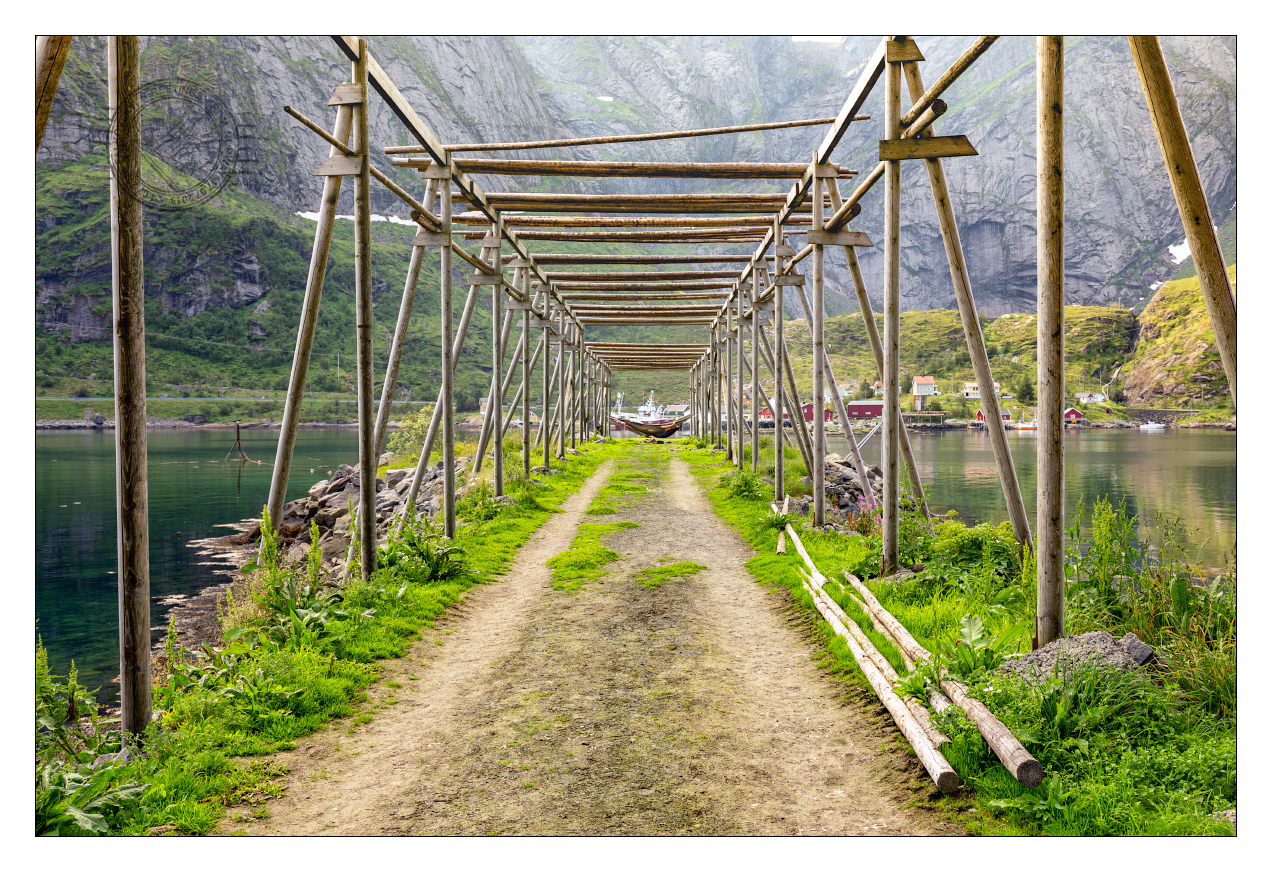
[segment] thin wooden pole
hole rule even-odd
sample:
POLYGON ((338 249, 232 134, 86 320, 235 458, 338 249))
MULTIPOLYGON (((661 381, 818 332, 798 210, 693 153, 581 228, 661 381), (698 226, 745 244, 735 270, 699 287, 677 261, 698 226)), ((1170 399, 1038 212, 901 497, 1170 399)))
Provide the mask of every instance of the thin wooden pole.
MULTIPOLYGON (((813 438, 812 453, 813 467, 809 472, 813 485, 813 524, 819 527, 825 525, 825 422, 824 371, 823 360, 825 356, 824 333, 825 314, 824 305, 824 245, 815 244, 812 259, 812 298, 813 320, 811 326, 813 337, 813 383, 811 400, 813 417, 813 438)), ((813 209, 814 227, 823 228, 823 212, 822 207, 823 179, 815 176, 814 184, 813 209)), ((816 151, 814 157, 816 170, 816 151)))
MULTIPOLYGON (((522 455, 523 477, 528 478, 530 474, 531 463, 530 459, 531 453, 530 422, 530 380, 533 367, 528 348, 524 347, 521 358, 522 368, 522 455)), ((531 330, 531 310, 527 308, 522 310, 523 336, 529 338, 531 330)), ((523 297, 528 306, 532 299, 530 287, 530 270, 525 270, 524 274, 523 297)))
MULTIPOLYGON (((442 363, 442 413, 443 497, 443 530, 446 538, 451 539, 455 537, 455 472, 454 449, 454 387, 455 363, 458 359, 458 350, 452 350, 452 252, 450 246, 441 246, 440 250, 440 316, 442 363)), ((443 234, 449 236, 452 231, 452 186, 450 178, 440 180, 441 201, 439 221, 443 234)), ((421 477, 417 474, 416 481, 417 488, 421 477)), ((427 454, 420 459, 427 463, 427 454)))
MULTIPOLYGON (((900 161, 888 161, 885 176, 885 294, 883 392, 882 468, 884 484, 882 523, 882 548, 881 577, 896 573, 899 565, 899 467, 898 460, 901 424, 899 403, 900 303, 900 161)), ((886 64, 885 113, 885 139, 898 139, 900 135, 900 63, 890 62, 886 64)), ((816 316, 819 303, 815 298, 814 305, 816 316)))
MULTIPOLYGON (((1037 312, 1038 419, 1037 502, 1037 646, 1044 646, 1064 635, 1064 456, 1063 452, 1064 364, 1064 130, 1063 125, 1064 65, 1062 36, 1039 36, 1037 42, 1037 143, 1038 289, 1037 312)), ((998 422, 986 426, 1002 427, 998 422)))
MULTIPOLYGON (((385 379, 382 386, 380 402, 377 408, 374 445, 374 453, 378 458, 383 449, 403 352, 409 327, 425 246, 412 246, 403 295, 387 362, 385 379)), ((426 192, 424 205, 430 214, 436 196, 437 180, 430 180, 426 192)))
POLYGON ((145 302, 143 263, 143 221, 140 128, 141 115, 139 38, 135 36, 108 37, 108 94, 110 115, 112 288, 113 292, 117 542, 121 725, 127 746, 135 744, 151 720, 150 616, 146 394, 145 302))
POLYGON ((71 43, 72 36, 39 36, 36 45, 36 150, 40 147, 51 109, 57 90, 60 77, 71 43))
MULTIPOLYGON (((745 376, 744 377, 745 359, 744 336, 745 331, 744 308, 744 293, 741 285, 737 283, 734 290, 736 297, 736 316, 734 321, 737 349, 737 369, 736 400, 738 415, 738 428, 736 442, 735 462, 741 471, 744 465, 744 433, 745 429, 744 410, 745 376)), ((753 422, 755 413, 753 409, 753 422)))
MULTIPOLYGON (((503 397, 517 368, 516 355, 525 339, 524 335, 519 342, 518 348, 514 353, 514 360, 502 376, 498 372, 494 373, 488 395, 487 409, 483 417, 483 426, 480 432, 478 447, 472 469, 474 473, 480 472, 487 448, 490 446, 494 423, 494 410, 493 401, 497 395, 503 397)), ((503 354, 507 354, 507 342, 510 336, 512 319, 511 312, 504 312, 503 325, 498 335, 503 354)))
POLYGON ((567 368, 566 346, 565 310, 563 306, 557 313, 558 319, 558 362, 556 386, 557 401, 555 415, 558 431, 558 439, 557 458, 564 459, 565 454, 565 416, 567 408, 567 403, 565 393, 565 376, 567 368))
MULTIPOLYGON (((871 302, 867 293, 855 250, 851 247, 844 247, 854 284, 855 291, 864 320, 869 341, 871 345, 877 369, 877 373, 882 378, 884 368, 883 359, 883 344, 879 335, 871 302)), ((899 433, 902 456, 906 462, 911 483, 919 500, 921 509, 926 519, 931 519, 922 483, 918 475, 918 467, 915 461, 906 429, 901 427, 899 433)))
POLYGON ((360 572, 364 582, 369 580, 376 568, 377 524, 375 513, 377 457, 374 453, 373 370, 373 335, 375 326, 373 317, 371 275, 369 122, 367 109, 366 40, 359 39, 359 59, 353 63, 354 82, 360 88, 361 102, 355 109, 357 153, 362 159, 361 171, 355 178, 355 282, 357 314, 357 342, 360 476, 359 505, 360 572))
POLYGON ((759 445, 759 405, 757 399, 760 395, 759 370, 759 314, 757 303, 762 290, 759 270, 753 270, 751 288, 751 304, 752 386, 752 406, 753 410, 752 431, 752 451, 751 464, 753 473, 758 472, 759 445))
MULTIPOLYGON (((1009 516, 1018 543, 1023 546, 1032 545, 1030 525, 1004 428, 990 426, 990 422, 1000 422, 1000 409, 991 367, 986 350, 952 204, 941 159, 930 159, 925 161, 967 346, 986 416, 988 429, 1009 516)), ((916 63, 905 63, 903 68, 912 101, 918 99, 924 92, 923 80, 916 63)), ((932 137, 930 130, 920 138, 932 137)))
POLYGON ((1194 261, 1222 362, 1229 384, 1233 406, 1237 408, 1237 346, 1236 303, 1194 156, 1157 36, 1129 36, 1129 43, 1164 159, 1192 257, 1194 261))
POLYGON ((540 431, 543 435, 542 456, 542 466, 546 469, 550 469, 550 429, 549 408, 552 379, 550 371, 549 360, 551 349, 551 331, 549 323, 550 301, 547 293, 544 295, 544 311, 542 341, 545 349, 541 400, 540 431))
MULTIPOLYGON (((501 376, 503 369, 505 337, 499 335, 504 332, 494 329, 504 320, 502 303, 503 287, 500 283, 492 286, 492 369, 494 380, 490 402, 493 413, 491 417, 494 438, 493 455, 494 493, 496 497, 503 496, 503 430, 502 426, 504 391, 501 376)), ((499 240, 499 229, 496 230, 497 245, 499 240)), ((508 320, 511 330, 511 311, 508 320)), ((500 264, 497 258, 493 263, 500 264)))
MULTIPOLYGON (((786 354, 784 334, 784 286, 775 284, 773 305, 774 311, 775 363, 777 372, 775 384, 779 390, 775 390, 775 426, 776 430, 775 447, 775 474, 774 485, 775 501, 782 500, 785 495, 785 463, 783 439, 785 432, 783 393, 781 389, 783 382, 782 370, 786 354)), ((781 250, 785 242, 781 226, 775 217, 774 226, 775 254, 774 259, 774 276, 781 276, 783 267, 781 250)), ((802 410, 796 410, 796 414, 802 415, 802 410)))
MULTIPOLYGON (((277 529, 281 521, 298 425, 301 412, 327 266, 332 235, 343 176, 325 177, 296 343, 267 506, 272 526, 277 529)), ((354 112, 350 105, 342 105, 337 110, 334 135, 341 143, 348 142, 354 112)), ((329 157, 341 153, 333 146, 329 151, 329 157)))

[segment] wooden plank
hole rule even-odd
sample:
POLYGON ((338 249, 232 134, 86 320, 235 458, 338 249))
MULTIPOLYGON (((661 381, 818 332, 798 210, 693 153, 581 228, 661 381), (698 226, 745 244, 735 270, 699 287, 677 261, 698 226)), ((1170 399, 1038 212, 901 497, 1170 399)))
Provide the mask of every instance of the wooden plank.
POLYGON ((929 159, 964 156, 974 156, 979 154, 965 135, 956 135, 913 139, 879 140, 879 157, 881 161, 920 159, 929 159))
MULTIPOLYGON (((653 213, 741 213, 771 212, 786 207, 786 199, 782 195, 760 194, 705 194, 683 195, 649 194, 638 195, 572 194, 528 192, 510 192, 485 195, 491 209, 499 211, 517 211, 653 213)), ((810 208, 808 204, 790 207, 790 212, 809 212, 810 208)))
POLYGON ((775 275, 772 285, 773 287, 788 286, 803 286, 805 278, 802 274, 775 275))
POLYGON ((504 285, 504 280, 502 274, 475 273, 468 277, 468 285, 504 285))
POLYGON ((347 105, 360 105, 365 99, 363 90, 358 83, 342 83, 336 87, 328 102, 328 106, 347 105))
POLYGON ((676 230, 600 231, 580 232, 565 230, 522 231, 518 236, 527 241, 577 242, 590 243, 664 243, 677 244, 689 242, 730 242, 739 241, 752 242, 764 234, 762 229, 741 226, 730 228, 695 228, 676 230))
POLYGON ((1065 578, 1064 422, 1061 415, 1065 405, 1064 298, 1064 37, 1040 35, 1037 39, 1037 294, 1037 357, 1038 389, 1036 566, 1037 572, 1036 643, 1040 647, 1064 636, 1065 578))
POLYGON ((143 262, 144 248, 143 206, 139 195, 142 179, 140 40, 137 36, 108 36, 108 89, 112 279, 116 473, 116 514, 121 723, 125 747, 135 747, 151 720, 151 642, 147 464, 145 306, 143 262))
POLYGON ((1237 403, 1237 326, 1236 303, 1193 152, 1157 36, 1132 36, 1129 42, 1186 235, 1227 379, 1235 412, 1237 403))
POLYGON ((919 48, 913 39, 907 38, 899 40, 886 40, 886 61, 890 63, 911 62, 923 61, 924 58, 919 48))
POLYGON ((357 155, 334 154, 324 161, 311 175, 318 177, 335 176, 356 176, 361 173, 364 162, 363 156, 357 155))
POLYGON ((411 246, 432 246, 450 248, 452 243, 452 238, 450 233, 436 233, 422 229, 418 230, 415 236, 410 243, 411 246))
POLYGON ((832 245, 866 247, 873 247, 873 243, 867 233, 852 231, 829 232, 811 228, 807 233, 806 239, 809 245, 832 245))
MULTIPOLYGON (((617 228, 628 227, 651 228, 669 228, 673 227, 694 228, 752 226, 765 229, 772 223, 771 216, 738 215, 714 217, 708 216, 622 216, 568 215, 560 216, 536 214, 520 215, 504 216, 505 225, 513 227, 617 228)), ((466 212, 457 217, 458 224, 486 226, 490 221, 481 212, 466 212)), ((789 219, 785 224, 793 226, 811 224, 809 216, 797 216, 789 219)))

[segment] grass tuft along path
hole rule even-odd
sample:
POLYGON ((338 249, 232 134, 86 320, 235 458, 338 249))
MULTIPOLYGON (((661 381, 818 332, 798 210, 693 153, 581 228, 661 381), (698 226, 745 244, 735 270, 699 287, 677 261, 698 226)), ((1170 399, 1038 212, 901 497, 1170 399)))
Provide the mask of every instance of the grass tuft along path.
POLYGON ((269 801, 269 815, 250 824, 250 834, 920 834, 955 832, 935 813, 915 806, 927 797, 926 779, 910 755, 898 750, 895 732, 880 707, 842 701, 843 687, 818 670, 812 659, 817 643, 784 615, 791 602, 785 588, 758 586, 743 565, 753 554, 715 514, 674 448, 632 442, 533 536, 498 583, 475 588, 398 661, 388 663, 372 693, 380 705, 371 723, 350 734, 334 729, 308 738, 286 757, 293 768, 284 797, 269 801), (548 560, 570 549, 585 512, 610 477, 635 469, 647 471, 641 478, 625 476, 613 520, 599 540, 618 555, 584 586, 555 589, 548 560))

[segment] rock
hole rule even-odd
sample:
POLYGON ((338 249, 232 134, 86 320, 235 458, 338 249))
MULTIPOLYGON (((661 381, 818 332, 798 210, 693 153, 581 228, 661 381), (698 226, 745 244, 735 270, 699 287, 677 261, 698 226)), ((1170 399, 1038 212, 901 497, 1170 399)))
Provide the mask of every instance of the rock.
POLYGON ((1035 651, 1004 662, 996 672, 1014 674, 1032 681, 1041 681, 1051 676, 1059 662, 1062 670, 1070 666, 1093 662, 1124 671, 1131 671, 1159 661, 1155 651, 1130 633, 1118 640, 1106 631, 1094 631, 1057 640, 1035 651))
POLYGON ((774 485, 774 480, 770 477, 767 476, 763 477, 762 476, 760 481, 770 486, 774 485))
POLYGON ((531 468, 531 472, 540 475, 553 475, 554 471, 550 468, 545 466, 536 466, 531 468))
POLYGON ((309 552, 311 546, 310 542, 298 541, 288 552, 286 557, 291 561, 295 562, 303 560, 309 552))
POLYGON ((811 499, 805 495, 805 497, 793 498, 789 507, 790 512, 803 516, 808 516, 811 510, 811 499))
POLYGON ((844 459, 840 454, 832 453, 825 456, 824 460, 828 463, 836 464, 840 464, 844 462, 844 459))
POLYGON ((104 424, 105 420, 104 416, 99 413, 93 415, 92 420, 92 424, 95 426, 100 427, 104 424))
POLYGON ((387 465, 392 458, 394 453, 387 452, 380 455, 378 460, 377 467, 383 466, 387 465))
POLYGON ((912 577, 916 574, 911 570, 903 568, 894 573, 889 576, 880 578, 878 581, 890 584, 896 584, 908 578, 912 577))
POLYGON ((494 498, 494 502, 506 505, 511 505, 516 503, 516 499, 509 495, 502 495, 494 498))
POLYGON ((798 484, 801 486, 812 490, 813 486, 813 483, 811 478, 807 476, 801 477, 798 484))
POLYGON ((193 424, 200 424, 206 421, 206 416, 199 414, 194 414, 181 417, 181 421, 187 422, 193 424))
POLYGON ((339 534, 333 532, 320 540, 319 544, 324 562, 331 561, 344 558, 351 539, 343 533, 339 534))
POLYGON ((404 481, 409 479, 412 472, 410 469, 403 468, 403 469, 392 470, 387 472, 384 481, 388 487, 394 488, 404 481))
POLYGON ((1236 809, 1228 809, 1214 812, 1211 815, 1212 818, 1229 821, 1236 829, 1237 820, 1236 809))
POLYGON ((317 500, 321 500, 326 494, 330 485, 330 480, 322 480, 310 487, 308 492, 309 496, 317 500))

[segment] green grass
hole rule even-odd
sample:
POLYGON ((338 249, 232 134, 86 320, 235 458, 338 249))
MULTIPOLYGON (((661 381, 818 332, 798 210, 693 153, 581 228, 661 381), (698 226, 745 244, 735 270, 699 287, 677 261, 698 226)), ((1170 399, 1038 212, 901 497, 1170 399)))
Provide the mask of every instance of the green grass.
MULTIPOLYGON (((449 579, 432 579, 402 565, 381 567, 369 584, 356 580, 339 593, 342 615, 332 615, 318 632, 292 635, 283 643, 271 642, 262 625, 247 626, 223 648, 204 683, 183 685, 173 678, 156 687, 157 718, 144 738, 144 756, 110 773, 111 784, 142 783, 146 789, 135 802, 112 813, 108 821, 112 833, 145 834, 153 828, 169 827, 181 834, 204 834, 216 827, 227 807, 249 802, 257 804, 282 792, 283 765, 262 756, 295 747, 295 740, 335 720, 350 732, 373 718, 366 689, 378 678, 381 660, 402 657, 408 646, 472 585, 487 583, 504 571, 517 550, 616 449, 611 445, 583 444, 579 453, 559 462, 559 471, 534 488, 533 500, 518 500, 487 520, 459 526, 454 543, 465 551, 464 574, 449 579)), ((305 571, 281 568, 279 578, 305 571)))
POLYGON ((586 581, 594 581, 606 575, 605 566, 623 556, 606 546, 601 541, 604 536, 619 530, 639 527, 637 523, 626 521, 601 524, 581 524, 570 548, 547 561, 547 566, 553 570, 552 585, 555 590, 572 591, 580 590, 586 581))
MULTIPOLYGON (((1145 676, 1093 670, 1075 671, 1042 688, 998 675, 977 675, 968 686, 1015 733, 1044 767, 1046 781, 1039 789, 1025 789, 1012 778, 957 706, 936 721, 952 742, 942 750, 963 781, 964 791, 937 804, 962 825, 980 833, 1113 835, 1232 834, 1233 828, 1209 814, 1236 806, 1236 615, 1232 598, 1216 588, 1200 589, 1187 584, 1189 563, 1173 549, 1172 523, 1159 520, 1158 565, 1144 564, 1130 535, 1136 524, 1105 505, 1094 510, 1089 540, 1079 544, 1076 531, 1090 528, 1074 519, 1067 556, 1071 585, 1067 603, 1067 633, 1104 629, 1119 637, 1131 629, 1168 659, 1169 666, 1145 676), (1112 580, 1125 575, 1132 579, 1123 595, 1112 580)), ((872 581, 879 569, 879 534, 855 537, 797 529, 817 568, 831 580, 824 589, 862 629, 904 678, 906 671, 896 647, 876 631, 839 581, 842 569, 862 577, 883 604, 930 652, 951 652, 965 615, 980 619, 991 636, 1008 632, 1001 653, 1028 649, 1034 602, 1033 561, 1020 562, 1007 525, 970 527, 946 520, 931 535, 904 519, 903 562, 924 561, 926 569, 898 586, 872 581)), ((820 665, 874 698, 846 646, 817 615, 800 579, 801 558, 775 554, 777 531, 762 522, 770 499, 732 496, 721 457, 684 445, 680 450, 708 491, 712 506, 758 553, 747 565, 760 585, 787 587, 794 602, 813 619, 821 646, 820 665)))
POLYGON ((656 588, 669 581, 687 579, 701 571, 707 569, 707 567, 692 561, 682 561, 671 564, 644 569, 638 573, 637 578, 648 588, 656 588))

